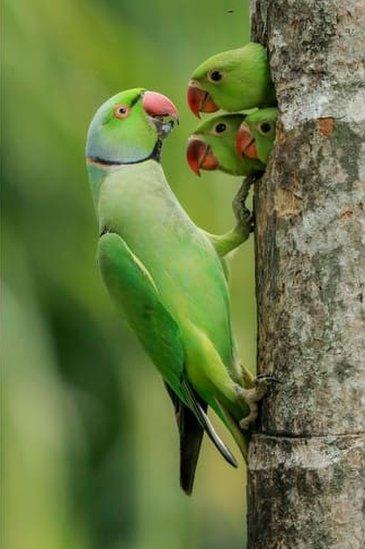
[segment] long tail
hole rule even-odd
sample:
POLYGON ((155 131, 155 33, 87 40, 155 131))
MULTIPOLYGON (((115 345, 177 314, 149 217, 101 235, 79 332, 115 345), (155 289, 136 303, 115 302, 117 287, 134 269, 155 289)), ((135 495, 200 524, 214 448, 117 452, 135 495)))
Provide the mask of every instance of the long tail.
POLYGON ((217 408, 216 412, 228 428, 234 439, 241 451, 243 457, 246 463, 248 462, 248 437, 242 433, 242 431, 238 425, 236 421, 228 411, 224 407, 221 403, 217 402, 217 408))
POLYGON ((166 388, 175 408, 175 415, 180 437, 180 483, 181 487, 187 495, 190 495, 192 492, 197 464, 204 431, 193 412, 181 401, 167 383, 165 383, 166 388))
POLYGON ((180 483, 182 488, 186 494, 190 495, 192 491, 197 463, 204 432, 206 432, 218 450, 230 465, 237 467, 237 463, 235 458, 217 434, 207 415, 207 405, 192 388, 187 380, 183 380, 182 387, 188 403, 190 407, 186 406, 178 397, 166 382, 165 384, 166 388, 175 408, 175 415, 179 431, 180 441, 180 483))
MULTIPOLYGON (((223 362, 221 357, 213 343, 204 331, 191 322, 186 320, 185 329, 189 330, 189 346, 186 347, 187 359, 192 364, 197 364, 206 369, 205 373, 211 382, 217 389, 217 397, 209 399, 209 405, 228 428, 239 447, 245 460, 247 461, 247 440, 240 429, 238 423, 241 413, 244 415, 236 396, 235 385, 230 373, 223 362)), ((237 462, 226 446, 217 435, 212 425, 205 412, 203 411, 198 418, 208 435, 221 453, 230 464, 237 467, 237 462)), ((186 402, 194 411, 193 402, 186 402)), ((190 394, 193 390, 191 386, 187 381, 190 394)), ((185 394, 189 391, 184 391, 185 394)))

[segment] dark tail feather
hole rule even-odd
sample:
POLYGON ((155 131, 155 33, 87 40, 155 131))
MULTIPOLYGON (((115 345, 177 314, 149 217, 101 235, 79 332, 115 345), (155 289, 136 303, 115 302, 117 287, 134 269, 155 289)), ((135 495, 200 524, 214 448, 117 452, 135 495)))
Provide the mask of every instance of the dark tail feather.
MULTIPOLYGON (((165 383, 166 388, 175 408, 175 414, 180 436, 180 484, 185 493, 189 496, 192 492, 196 468, 202 441, 204 430, 198 421, 194 413, 184 404, 180 400, 172 389, 165 383)), ((205 403, 201 404, 207 408, 205 403)))
POLYGON ((192 492, 196 468, 197 464, 204 431, 192 411, 183 404, 181 405, 180 420, 181 424, 180 429, 180 483, 182 488, 186 494, 190 495, 192 492))
POLYGON ((166 382, 165 384, 166 388, 175 408, 175 414, 180 436, 180 483, 182 488, 186 494, 190 495, 192 492, 196 468, 203 436, 205 431, 218 450, 230 465, 237 467, 238 465, 236 459, 217 434, 207 415, 207 405, 195 392, 187 380, 182 380, 182 387, 190 408, 183 403, 166 382))

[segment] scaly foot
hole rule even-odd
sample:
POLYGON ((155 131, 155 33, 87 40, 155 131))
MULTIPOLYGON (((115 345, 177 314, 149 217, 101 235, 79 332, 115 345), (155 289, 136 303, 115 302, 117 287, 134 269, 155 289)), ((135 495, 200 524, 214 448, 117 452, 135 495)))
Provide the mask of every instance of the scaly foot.
POLYGON ((252 387, 247 389, 239 386, 236 388, 238 397, 249 407, 249 414, 242 419, 239 423, 241 430, 248 430, 257 417, 258 413, 258 403, 265 395, 272 381, 279 382, 276 378, 266 375, 260 375, 254 381, 252 387))
POLYGON ((232 205, 233 211, 237 222, 236 226, 236 230, 239 230, 240 232, 248 237, 249 233, 253 232, 254 227, 253 216, 249 209, 247 208, 246 203, 250 188, 253 183, 253 178, 247 177, 243 180, 242 184, 233 200, 232 205))

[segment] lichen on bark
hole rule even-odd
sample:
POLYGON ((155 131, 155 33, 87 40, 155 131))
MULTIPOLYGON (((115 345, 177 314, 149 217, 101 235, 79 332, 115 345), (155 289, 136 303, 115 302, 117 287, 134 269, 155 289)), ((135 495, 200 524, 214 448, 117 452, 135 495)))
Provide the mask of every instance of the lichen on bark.
POLYGON ((335 0, 253 0, 252 4, 252 39, 267 45, 280 111, 275 147, 266 174, 255 190, 257 303, 258 309, 258 372, 275 374, 280 382, 272 387, 262 406, 258 424, 250 446, 248 491, 249 497, 249 547, 254 548, 361 548, 365 546, 364 522, 365 338, 364 286, 365 282, 365 140, 365 99, 364 64, 365 6, 362 0, 351 0, 345 3, 335 0))

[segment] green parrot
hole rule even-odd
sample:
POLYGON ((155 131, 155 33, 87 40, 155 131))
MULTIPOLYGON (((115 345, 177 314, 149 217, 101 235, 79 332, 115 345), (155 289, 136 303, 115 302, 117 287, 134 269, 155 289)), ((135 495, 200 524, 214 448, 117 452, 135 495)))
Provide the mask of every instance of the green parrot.
POLYGON ((276 105, 275 91, 271 79, 266 49, 260 44, 251 42, 241 48, 227 51, 214 55, 202 63, 193 73, 188 87, 187 98, 188 104, 193 114, 199 117, 200 112, 209 113, 215 112, 220 109, 231 112, 276 105))
POLYGON ((236 140, 236 151, 238 156, 245 159, 249 158, 252 160, 260 160, 263 164, 267 164, 273 147, 276 131, 276 123, 278 115, 278 108, 267 108, 258 110, 248 115, 242 123, 237 133, 236 140))
POLYGON ((234 114, 228 114, 211 117, 198 126, 188 140, 187 153, 187 161, 193 172, 200 176, 200 169, 211 171, 217 169, 226 173, 237 176, 245 176, 257 173, 262 173, 265 169, 265 165, 259 160, 250 158, 237 154, 236 149, 236 138, 241 125, 246 120, 246 115, 239 113, 234 114))
POLYGON ((270 154, 272 149, 275 136, 275 126, 277 115, 277 108, 268 108, 258 110, 248 115, 240 113, 220 115, 209 118, 199 125, 189 139, 187 149, 187 161, 194 173, 200 175, 200 169, 209 171, 218 170, 237 176, 244 176, 262 173, 265 169, 270 154))
MULTIPOLYGON (((99 225, 98 262, 104 281, 113 300, 120 309, 163 378, 174 405, 180 434, 180 483, 186 493, 191 494, 202 437, 205 431, 225 459, 233 466, 238 466, 235 458, 216 433, 207 415, 208 405, 214 410, 230 430, 245 456, 247 439, 242 432, 256 415, 257 401, 263 394, 263 384, 257 383, 238 361, 231 329, 230 309, 224 256, 248 238, 251 220, 247 210, 236 208, 237 226, 223 236, 210 235, 196 226, 181 206, 167 183, 160 161, 162 139, 169 134, 178 117, 176 109, 170 100, 159 93, 137 88, 119 93, 104 103, 96 113, 89 127, 86 149, 87 169, 99 225)), ((248 188, 244 186, 237 198, 243 202, 247 196, 248 188)))

